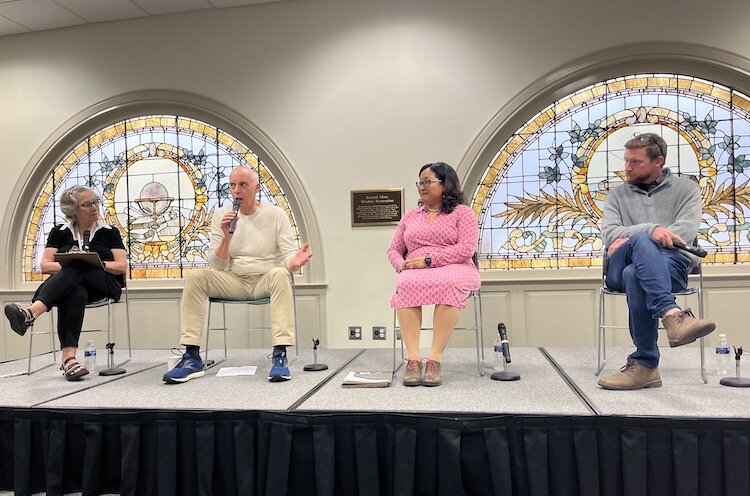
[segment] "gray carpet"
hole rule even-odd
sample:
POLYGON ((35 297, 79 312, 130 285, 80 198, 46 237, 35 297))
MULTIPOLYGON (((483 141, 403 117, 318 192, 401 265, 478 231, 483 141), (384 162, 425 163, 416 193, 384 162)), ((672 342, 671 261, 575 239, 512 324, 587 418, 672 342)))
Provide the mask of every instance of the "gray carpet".
POLYGON ((508 382, 492 381, 489 376, 494 370, 485 367, 485 377, 480 377, 476 369, 476 355, 474 349, 459 349, 451 348, 446 351, 442 365, 444 381, 440 387, 405 387, 401 383, 404 366, 395 376, 392 385, 387 388, 342 388, 341 384, 348 371, 373 371, 390 370, 392 362, 391 350, 367 350, 338 374, 319 391, 301 404, 298 410, 360 411, 461 412, 515 413, 519 414, 586 415, 591 413, 536 348, 520 348, 512 350, 513 362, 510 369, 522 375, 519 381, 508 382))
MULTIPOLYGON (((29 375, 22 375, 11 377, 6 375, 27 371, 27 359, 4 362, 0 366, 0 380, 3 392, 0 400, 0 405, 7 407, 30 407, 44 403, 92 388, 97 391, 107 391, 100 386, 111 384, 135 374, 142 372, 159 364, 158 358, 167 356, 170 352, 164 351, 144 350, 146 351, 133 351, 133 359, 123 365, 127 374, 106 377, 93 373, 83 377, 82 380, 73 382, 65 380, 60 369, 60 353, 57 354, 57 362, 53 365, 51 353, 32 358, 32 370, 47 365, 51 365, 29 375)), ((116 364, 120 364, 127 359, 127 351, 116 350, 116 364)), ((104 367, 106 360, 102 353, 97 363, 100 368, 104 367)))
MULTIPOLYGON (((660 373, 663 383, 662 387, 632 391, 616 391, 604 390, 597 385, 598 377, 594 376, 596 361, 596 350, 592 348, 550 348, 546 349, 553 359, 559 364, 591 402, 598 413, 604 415, 694 417, 739 417, 746 418, 750 416, 750 388, 732 388, 719 385, 719 376, 709 373, 707 385, 700 379, 700 362, 699 347, 692 345, 675 348, 661 348, 660 373)), ((632 348, 608 348, 608 364, 601 375, 605 376, 617 372, 625 362, 632 348)), ((707 371, 711 373, 711 355, 707 348, 707 371)), ((744 375, 750 375, 750 367, 744 375)))
MULTIPOLYGON (((661 388, 625 392, 607 391, 597 386, 594 374, 596 351, 592 348, 553 348, 545 350, 573 382, 570 387, 537 348, 513 348, 511 370, 520 373, 521 381, 503 382, 489 380, 491 362, 486 363, 484 378, 477 375, 475 349, 449 348, 443 362, 444 384, 437 388, 406 388, 401 383, 402 367, 389 388, 341 388, 342 379, 350 371, 374 371, 391 370, 392 358, 390 349, 350 350, 321 350, 320 360, 328 364, 330 369, 322 372, 304 372, 301 367, 312 362, 312 350, 300 350, 300 357, 291 359, 292 381, 269 384, 267 377, 269 367, 268 350, 231 350, 229 359, 208 370, 206 376, 181 385, 166 385, 162 380, 170 350, 135 350, 132 361, 124 365, 127 375, 104 377, 92 374, 77 382, 65 381, 57 366, 45 368, 32 375, 0 378, 3 392, 0 405, 7 407, 230 410, 234 409, 328 411, 470 412, 557 415, 591 415, 586 399, 597 414, 610 415, 689 417, 749 417, 750 413, 750 389, 737 389, 720 386, 716 375, 709 375, 709 385, 701 382, 697 346, 662 349, 661 373, 664 384, 661 388), (257 375, 240 377, 215 377, 222 366, 258 365, 257 375), (583 400, 573 391, 575 387, 584 395, 583 400)), ((629 348, 609 348, 610 362, 603 374, 613 374, 625 361, 629 348)), ((25 370, 25 360, 0 363, 0 376, 25 370)), ((34 367, 52 362, 49 355, 34 358, 34 367)), ((126 352, 117 351, 118 362, 126 357, 126 352)), ((211 350, 214 358, 222 356, 222 352, 211 350)), ((710 353, 706 362, 711 366, 710 353)))
MULTIPOLYGON (((291 381, 270 384, 266 378, 270 367, 269 350, 258 350, 230 350, 228 359, 207 370, 206 375, 183 384, 169 385, 161 381, 167 365, 162 361, 156 367, 109 384, 104 388, 95 388, 43 403, 42 407, 61 408, 166 409, 171 410, 189 409, 202 410, 260 410, 281 411, 286 410, 342 365, 358 354, 361 350, 325 350, 325 361, 331 369, 321 372, 303 372, 303 366, 312 362, 312 350, 300 350, 300 357, 290 356, 291 381), (258 368, 255 375, 236 377, 215 377, 220 367, 234 367, 255 364, 258 368)), ((212 351, 211 355, 215 358, 223 357, 223 352, 212 351)), ((170 355, 168 350, 160 353, 163 359, 170 355)))

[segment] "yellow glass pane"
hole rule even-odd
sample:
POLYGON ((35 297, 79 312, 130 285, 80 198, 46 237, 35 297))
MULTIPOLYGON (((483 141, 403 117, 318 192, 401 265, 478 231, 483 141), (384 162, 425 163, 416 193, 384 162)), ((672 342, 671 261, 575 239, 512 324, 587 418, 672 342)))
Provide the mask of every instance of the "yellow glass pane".
POLYGON ((103 218, 120 229, 128 244, 132 278, 179 278, 192 266, 204 266, 210 222, 214 207, 229 196, 227 186, 230 165, 222 165, 222 170, 217 170, 215 162, 217 156, 231 152, 232 161, 228 164, 260 167, 264 201, 275 203, 286 211, 292 225, 294 239, 298 239, 297 225, 283 191, 271 172, 244 143, 210 125, 191 118, 166 115, 152 115, 135 117, 109 125, 72 148, 54 170, 35 203, 35 210, 31 215, 22 254, 25 280, 33 280, 41 250, 34 247, 44 242, 51 225, 59 221, 59 209, 51 208, 62 188, 91 179, 104 200, 102 206, 103 218), (106 163, 99 158, 89 165, 88 154, 102 149, 106 145, 106 163), (123 150, 124 163, 108 155, 121 153, 113 150, 123 150), (152 196, 155 191, 165 192, 159 197, 152 196))
MULTIPOLYGON (((672 74, 637 74, 597 83, 566 96, 535 114, 499 148, 475 186, 470 205, 477 216, 486 211, 503 212, 483 218, 482 236, 490 236, 494 247, 481 255, 490 258, 481 266, 485 268, 525 268, 586 267, 600 265, 598 258, 585 254, 602 245, 597 233, 581 239, 575 247, 563 244, 554 234, 544 242, 534 234, 567 222, 566 230, 576 231, 575 222, 585 222, 588 227, 600 225, 601 210, 609 187, 622 181, 622 144, 635 133, 663 129, 678 136, 670 138, 670 146, 677 139, 682 151, 670 153, 670 166, 678 159, 677 171, 697 179, 706 195, 719 186, 727 187, 727 153, 732 149, 740 162, 735 166, 750 169, 750 147, 743 136, 728 137, 731 132, 726 110, 731 103, 744 121, 750 121, 750 99, 722 85, 702 79, 672 74), (507 233, 500 228, 513 228, 515 242, 505 243, 507 233), (678 92, 682 100, 682 106, 671 107, 678 92), (545 196, 558 199, 547 206, 545 196), (566 194, 554 194, 562 186, 566 194), (604 107, 603 102, 610 100, 614 103, 604 107), (608 115, 601 110, 612 107, 608 115), (708 149, 717 151, 706 156, 708 149), (556 259, 555 253, 566 255, 556 259)), ((730 256, 740 259, 750 254, 745 218, 750 215, 750 206, 734 210, 738 223, 743 226, 743 235, 732 239, 736 250, 730 256)), ((716 259, 726 263, 726 254, 718 254, 716 259)), ((743 205, 750 205, 750 194, 743 205)))

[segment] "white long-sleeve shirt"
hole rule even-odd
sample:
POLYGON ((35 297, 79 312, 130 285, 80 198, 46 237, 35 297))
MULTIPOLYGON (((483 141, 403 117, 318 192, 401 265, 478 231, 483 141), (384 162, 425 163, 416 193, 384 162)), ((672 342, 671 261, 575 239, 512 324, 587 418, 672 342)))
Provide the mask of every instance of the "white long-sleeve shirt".
POLYGON ((215 251, 224 236, 221 226, 221 220, 231 207, 217 208, 212 218, 209 263, 213 269, 230 271, 239 276, 265 273, 276 266, 288 267, 288 261, 299 251, 292 238, 291 228, 287 215, 281 208, 261 202, 259 206, 252 215, 244 215, 240 213, 229 247, 229 260, 222 260, 215 255, 215 251))

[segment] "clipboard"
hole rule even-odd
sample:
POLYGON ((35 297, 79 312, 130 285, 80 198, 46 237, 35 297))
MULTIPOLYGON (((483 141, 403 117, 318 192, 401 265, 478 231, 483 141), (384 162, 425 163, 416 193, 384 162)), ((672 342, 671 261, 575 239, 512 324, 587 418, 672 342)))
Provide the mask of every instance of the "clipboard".
POLYGON ((104 269, 104 265, 97 252, 71 251, 72 252, 60 253, 55 253, 54 256, 55 261, 59 263, 63 267, 75 260, 81 260, 91 265, 104 269))

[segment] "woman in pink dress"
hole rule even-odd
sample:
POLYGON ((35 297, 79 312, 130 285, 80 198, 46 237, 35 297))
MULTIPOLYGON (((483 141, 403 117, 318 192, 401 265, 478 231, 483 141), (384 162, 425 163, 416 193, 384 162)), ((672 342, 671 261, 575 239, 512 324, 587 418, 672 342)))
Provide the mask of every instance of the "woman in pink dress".
POLYGON ((396 289, 390 304, 396 311, 408 357, 403 379, 404 386, 437 386, 442 383, 441 366, 443 352, 455 327, 460 309, 464 307, 470 293, 480 287, 480 278, 473 256, 477 248, 479 233, 477 220, 472 210, 465 204, 459 181, 455 171, 446 163, 438 162, 425 165, 421 168, 417 185, 420 195, 419 206, 407 212, 399 223, 388 251, 389 261, 397 272, 396 289), (434 305, 432 346, 423 366, 419 347, 423 305, 434 305))

